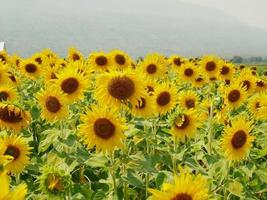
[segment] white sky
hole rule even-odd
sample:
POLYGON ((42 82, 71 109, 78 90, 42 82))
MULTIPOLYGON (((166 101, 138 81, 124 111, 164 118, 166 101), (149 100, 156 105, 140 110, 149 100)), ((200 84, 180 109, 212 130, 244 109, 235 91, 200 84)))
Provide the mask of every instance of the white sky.
POLYGON ((222 10, 226 13, 233 16, 246 23, 253 26, 257 26, 258 27, 267 29, 267 0, 182 0, 182 1, 205 6, 214 7, 222 10))

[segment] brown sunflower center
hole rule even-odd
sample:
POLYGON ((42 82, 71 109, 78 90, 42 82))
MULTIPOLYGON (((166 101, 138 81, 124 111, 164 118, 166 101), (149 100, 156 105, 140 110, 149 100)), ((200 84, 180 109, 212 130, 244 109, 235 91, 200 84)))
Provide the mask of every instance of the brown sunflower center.
POLYGON ((187 68, 186 70, 185 68, 184 75, 189 77, 193 75, 194 71, 190 68, 187 68))
POLYGON ((232 90, 228 95, 228 99, 230 102, 234 102, 238 101, 241 95, 239 91, 237 90, 232 90))
POLYGON ((141 109, 145 108, 146 104, 146 101, 142 96, 139 101, 138 99, 138 105, 137 103, 136 108, 141 109))
POLYGON ((12 145, 8 145, 6 150, 4 154, 4 155, 8 155, 13 157, 15 161, 20 155, 20 151, 17 147, 12 145))
POLYGON ((11 74, 12 75, 8 76, 9 78, 12 82, 16 82, 16 80, 15 76, 11 74))
POLYGON ((53 72, 52 71, 50 78, 53 79, 57 79, 57 77, 55 73, 53 72))
POLYGON ((203 81, 203 78, 199 77, 194 81, 199 82, 203 81))
POLYGON ((53 113, 55 113, 59 111, 61 107, 61 105, 59 101, 56 97, 50 96, 48 98, 47 96, 46 102, 46 106, 47 110, 53 113))
POLYGON ((94 124, 94 130, 96 135, 103 139, 108 139, 114 135, 115 133, 115 127, 113 123, 108 119, 104 118, 100 118, 96 120, 94 124))
POLYGON ((180 58, 175 58, 173 61, 176 66, 181 66, 182 63, 180 58))
POLYGON ((229 85, 230 84, 230 80, 228 79, 225 80, 226 85, 229 85))
POLYGON ((39 57, 38 56, 35 60, 38 64, 42 64, 42 59, 39 57))
POLYGON ((79 85, 79 83, 77 79, 75 78, 68 78, 64 80, 61 84, 61 88, 65 93, 69 94, 73 93, 78 89, 79 85))
POLYGON ((157 66, 154 64, 149 64, 146 69, 149 74, 154 74, 157 70, 157 66))
POLYGON ((207 71, 211 71, 215 70, 216 66, 216 65, 213 61, 209 61, 208 63, 207 61, 206 67, 205 67, 207 71))
POLYGON ((247 91, 248 89, 249 91, 249 89, 251 85, 250 81, 246 80, 242 82, 242 87, 245 87, 247 91))
POLYGON ((0 94, 0 101, 6 101, 7 100, 9 96, 7 92, 5 91, 1 91, 0 94))
POLYGON ((193 200, 191 196, 185 193, 180 193, 178 194, 174 197, 170 200, 193 200))
POLYGON ((124 56, 119 54, 115 56, 115 60, 117 64, 118 63, 120 65, 124 65, 126 62, 126 60, 124 56))
POLYGON ((106 57, 104 56, 98 56, 95 60, 96 64, 100 66, 102 66, 106 65, 108 61, 106 57))
POLYGON ((255 108, 258 109, 261 107, 260 102, 256 102, 255 104, 255 108))
POLYGON ((171 100, 171 96, 169 92, 165 91, 163 92, 161 92, 158 96, 156 100, 157 100, 157 103, 159 106, 163 106, 167 105, 170 101, 171 100))
POLYGON ((223 66, 221 70, 221 74, 224 75, 228 74, 230 70, 229 67, 225 66, 223 66))
POLYGON ((190 108, 194 108, 195 106, 195 101, 192 99, 187 99, 185 103, 187 108, 190 109, 190 108))
POLYGON ((259 81, 257 81, 256 84, 258 87, 264 87, 265 86, 265 82, 261 80, 259 81))
POLYGON ((233 137, 231 141, 232 145, 235 149, 238 149, 242 147, 246 142, 247 137, 245 132, 242 130, 240 130, 236 132, 233 137))
POLYGON ((112 79, 108 87, 108 91, 110 95, 117 99, 121 100, 125 100, 133 95, 135 88, 134 82, 129 78, 125 76, 123 77, 117 77, 112 79))
POLYGON ((0 55, 0 61, 5 62, 6 60, 6 58, 2 55, 0 55))
POLYGON ((8 109, 8 107, 4 107, 0 108, 0 119, 5 122, 10 123, 17 123, 23 120, 22 116, 21 118, 21 113, 15 113, 14 109, 10 110, 12 109, 8 109))
POLYGON ((184 114, 183 116, 183 120, 181 124, 177 125, 179 124, 176 124, 176 128, 180 129, 184 129, 187 128, 190 123, 190 120, 188 116, 184 114))
POLYGON ((28 73, 35 73, 37 70, 37 66, 35 64, 29 63, 30 64, 26 64, 25 69, 28 73))
POLYGON ((80 56, 78 54, 74 53, 72 56, 74 62, 75 61, 80 60, 80 56))

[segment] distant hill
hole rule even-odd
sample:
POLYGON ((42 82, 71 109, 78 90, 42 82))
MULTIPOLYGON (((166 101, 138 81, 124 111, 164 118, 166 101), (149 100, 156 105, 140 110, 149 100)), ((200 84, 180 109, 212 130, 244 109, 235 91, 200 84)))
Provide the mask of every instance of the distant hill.
POLYGON ((27 56, 43 48, 49 47, 62 55, 66 55, 66 49, 70 46, 75 46, 86 54, 94 50, 109 50, 115 48, 123 49, 134 56, 144 55, 148 52, 158 51, 167 55, 169 54, 176 53, 187 56, 198 56, 204 54, 211 53, 218 54, 225 57, 231 57, 235 55, 248 56, 266 56, 267 52, 267 30, 251 27, 224 13, 218 10, 180 2, 173 0, 136 0, 132 1, 128 0, 100 0, 96 1, 90 0, 48 0, 44 1, 34 0, 12 0, 1 2, 0 21, 0 40, 6 42, 9 53, 16 53, 27 56))

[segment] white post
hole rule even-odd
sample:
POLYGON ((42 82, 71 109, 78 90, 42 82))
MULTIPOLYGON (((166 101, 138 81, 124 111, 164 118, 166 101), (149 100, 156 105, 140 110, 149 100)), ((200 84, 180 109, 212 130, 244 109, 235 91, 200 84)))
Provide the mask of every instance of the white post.
POLYGON ((0 51, 1 51, 5 50, 5 42, 0 42, 0 51))

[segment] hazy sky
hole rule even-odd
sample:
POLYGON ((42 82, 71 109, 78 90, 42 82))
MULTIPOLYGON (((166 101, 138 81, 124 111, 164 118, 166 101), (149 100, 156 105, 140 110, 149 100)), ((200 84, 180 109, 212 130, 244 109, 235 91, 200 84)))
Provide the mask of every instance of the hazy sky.
POLYGON ((255 26, 267 29, 267 0, 181 0, 185 2, 190 2, 194 4, 202 5, 207 6, 214 7, 222 10, 228 14, 238 18, 240 20, 251 25, 251 26, 255 26))

